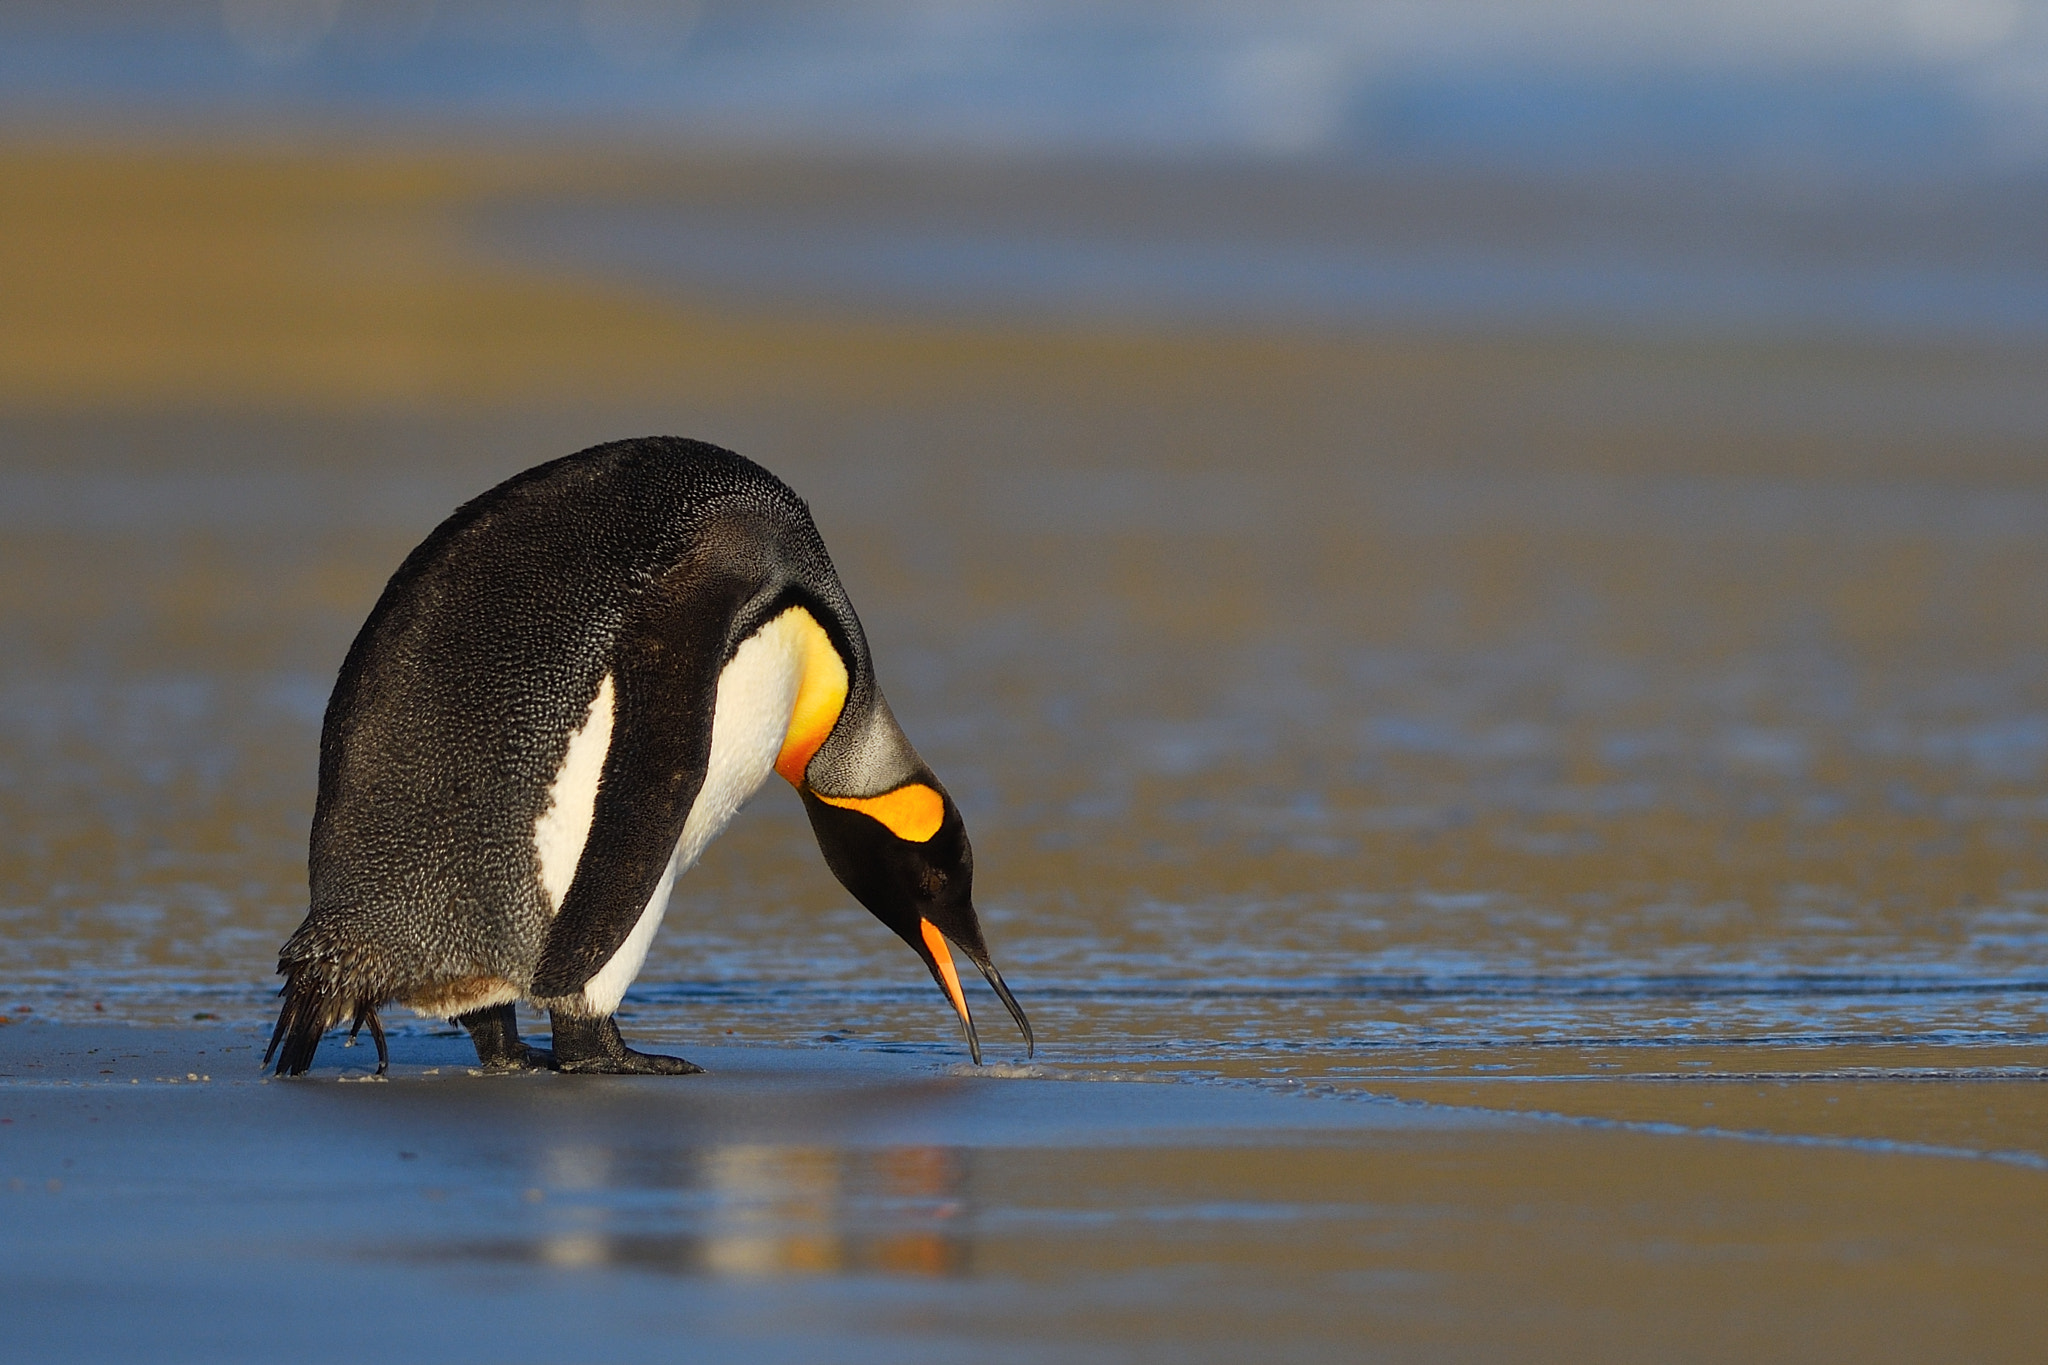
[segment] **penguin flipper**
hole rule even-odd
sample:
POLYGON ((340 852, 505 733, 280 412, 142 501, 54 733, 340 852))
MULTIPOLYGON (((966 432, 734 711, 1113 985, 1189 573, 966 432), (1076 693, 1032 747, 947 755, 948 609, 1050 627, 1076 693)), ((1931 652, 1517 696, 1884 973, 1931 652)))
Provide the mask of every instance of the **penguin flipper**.
POLYGON ((567 1005, 622 947, 645 912, 663 876, 709 768, 719 662, 726 656, 733 617, 746 594, 735 585, 706 585, 680 573, 660 582, 617 639, 614 652, 615 708, 611 740, 595 800, 591 824, 572 882, 549 928, 528 995, 555 1010, 567 1005))

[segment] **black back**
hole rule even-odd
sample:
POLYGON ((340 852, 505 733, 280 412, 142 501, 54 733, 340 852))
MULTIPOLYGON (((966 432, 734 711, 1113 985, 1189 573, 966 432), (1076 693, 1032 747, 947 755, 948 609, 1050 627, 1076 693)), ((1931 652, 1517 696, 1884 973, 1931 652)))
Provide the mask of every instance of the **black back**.
POLYGON ((717 677, 742 641, 789 604, 806 605, 848 660, 850 716, 875 697, 865 640, 803 501, 773 476, 741 456, 698 441, 653 437, 604 445, 528 470, 459 508, 403 561, 349 651, 325 716, 310 858, 312 909, 285 949, 281 970, 324 978, 323 992, 385 1000, 419 984, 491 975, 540 997, 574 992, 622 943, 660 876, 706 772, 717 677), (585 857, 551 930, 532 838, 555 775, 607 671, 616 685, 613 739, 585 857))

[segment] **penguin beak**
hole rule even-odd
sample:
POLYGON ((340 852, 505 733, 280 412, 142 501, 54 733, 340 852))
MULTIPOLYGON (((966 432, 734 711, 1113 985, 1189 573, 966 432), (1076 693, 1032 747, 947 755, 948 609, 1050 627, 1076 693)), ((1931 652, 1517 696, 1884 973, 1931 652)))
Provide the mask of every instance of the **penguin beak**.
MULTIPOLYGON (((981 1064, 978 1036, 952 957, 948 940, 930 920, 920 920, 920 933, 928 963, 935 979, 956 1011, 974 1063, 981 1064)), ((963 949, 988 982, 1017 1024, 1027 1044, 1027 1056, 1035 1055, 1035 1040, 1031 1025, 993 963, 985 954, 963 949)))
POLYGON ((1027 1044, 1027 1058, 1035 1056, 1035 1041, 1032 1026, 991 960, 981 957, 971 959, 1002 1002, 1018 1027, 1027 1044))
POLYGON ((934 976, 956 1011, 974 1063, 979 1066, 981 1060, 976 1029, 962 990, 947 940, 929 919, 920 920, 921 935, 928 963, 934 976))

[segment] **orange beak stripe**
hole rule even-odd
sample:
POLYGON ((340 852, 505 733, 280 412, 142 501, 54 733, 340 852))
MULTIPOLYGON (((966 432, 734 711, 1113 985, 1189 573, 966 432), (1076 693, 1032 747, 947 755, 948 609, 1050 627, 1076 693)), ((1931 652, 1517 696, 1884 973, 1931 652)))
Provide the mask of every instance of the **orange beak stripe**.
POLYGON ((954 1008, 964 1022, 971 1018, 947 942, 938 929, 928 920, 921 920, 921 932, 923 940, 940 972, 945 989, 954 1008))

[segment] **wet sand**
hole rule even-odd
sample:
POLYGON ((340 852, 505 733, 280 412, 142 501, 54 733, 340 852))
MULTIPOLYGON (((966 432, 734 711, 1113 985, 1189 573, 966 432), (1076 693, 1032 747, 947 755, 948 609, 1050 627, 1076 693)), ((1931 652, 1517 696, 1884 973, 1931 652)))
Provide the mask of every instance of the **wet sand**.
POLYGON ((8 1174, 0 1288, 16 1349, 38 1359, 270 1359, 283 1350, 353 1356, 398 1351, 458 1360, 635 1358, 652 1351, 752 1360, 1276 1360, 2029 1359, 2044 1341, 2035 1302, 2048 1191, 2038 1169, 1904 1152, 1719 1139, 1216 1086, 1009 1078, 907 1056, 745 1048, 692 1049, 712 1074, 683 1081, 471 1075, 457 1040, 403 1039, 388 1082, 347 1064, 294 1083, 255 1078, 256 1032, 24 1026, 0 1032, 0 1158, 8 1174))
POLYGON ((1017 1358, 1564 1358, 2035 1359, 2048 1137, 2048 464, 2048 356, 2028 345, 1191 326, 801 307, 592 262, 522 258, 490 229, 531 204, 667 201, 717 173, 725 200, 832 195, 810 171, 588 156, 70 146, 0 151, 0 947, 4 1283, 54 1359, 118 1346, 249 1356, 296 1330, 356 1351, 419 1340, 453 1355, 606 1358, 708 1338, 749 1359, 1017 1358), (787 793, 766 792, 690 876, 627 1007, 627 1033, 714 1065, 701 1088, 469 1077, 436 1024, 400 1019, 393 1082, 257 1085, 248 1055, 271 1008, 273 952, 301 914, 317 723, 336 662, 397 559, 457 502, 518 469, 601 439, 654 430, 708 437, 763 461, 807 496, 868 629, 893 707, 968 815, 991 942, 1044 1040, 1036 1080, 959 1077, 953 1025, 915 963, 831 882, 787 793))

